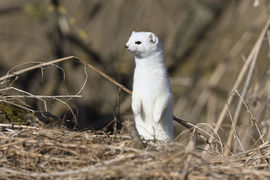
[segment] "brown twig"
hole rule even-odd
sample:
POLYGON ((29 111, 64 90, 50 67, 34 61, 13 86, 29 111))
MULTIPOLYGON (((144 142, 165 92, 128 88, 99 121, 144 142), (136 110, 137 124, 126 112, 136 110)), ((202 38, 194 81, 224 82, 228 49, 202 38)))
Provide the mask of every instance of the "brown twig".
POLYGON ((7 74, 4 76, 0 77, 0 82, 7 79, 17 76, 26 72, 29 71, 40 68, 50 65, 62 62, 68 60, 76 58, 73 56, 69 56, 67 57, 66 57, 58 59, 52 61, 46 62, 36 65, 26 68, 25 68, 21 70, 19 70, 9 74, 7 74))
POLYGON ((79 61, 84 64, 91 69, 102 76, 103 77, 111 82, 123 90, 127 93, 131 95, 132 93, 132 91, 127 88, 112 78, 103 72, 97 69, 93 66, 91 64, 87 63, 81 59, 77 57, 73 56, 71 57, 79 61))

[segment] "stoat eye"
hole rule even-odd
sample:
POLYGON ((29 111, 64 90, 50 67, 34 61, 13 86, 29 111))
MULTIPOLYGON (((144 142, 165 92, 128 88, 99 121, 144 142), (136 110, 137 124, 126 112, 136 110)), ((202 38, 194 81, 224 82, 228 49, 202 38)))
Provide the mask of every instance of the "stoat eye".
POLYGON ((141 45, 141 41, 136 41, 135 44, 139 45, 140 43, 141 45))

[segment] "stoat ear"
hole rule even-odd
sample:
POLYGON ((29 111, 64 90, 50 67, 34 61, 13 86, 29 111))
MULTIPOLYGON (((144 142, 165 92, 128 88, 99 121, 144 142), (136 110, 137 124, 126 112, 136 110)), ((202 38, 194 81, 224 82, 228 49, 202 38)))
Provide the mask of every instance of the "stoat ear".
POLYGON ((132 31, 132 34, 137 33, 134 31, 132 31))
POLYGON ((157 41, 157 36, 156 38, 155 34, 151 33, 149 36, 151 42, 155 44, 157 41))

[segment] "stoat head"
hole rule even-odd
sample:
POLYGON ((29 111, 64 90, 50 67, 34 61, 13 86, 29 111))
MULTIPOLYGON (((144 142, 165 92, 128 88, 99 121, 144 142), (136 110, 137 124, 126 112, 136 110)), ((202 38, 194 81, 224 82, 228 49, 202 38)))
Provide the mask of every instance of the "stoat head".
POLYGON ((160 42, 158 38, 154 33, 150 32, 137 32, 133 31, 128 41, 125 45, 125 48, 135 56, 135 57, 140 58, 144 58, 148 57, 152 55, 156 52, 162 51, 161 43, 160 42))

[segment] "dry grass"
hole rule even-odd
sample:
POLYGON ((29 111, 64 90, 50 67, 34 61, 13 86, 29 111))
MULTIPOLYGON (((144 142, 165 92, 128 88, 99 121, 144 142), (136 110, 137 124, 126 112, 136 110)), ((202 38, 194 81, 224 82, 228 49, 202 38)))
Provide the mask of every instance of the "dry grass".
MULTIPOLYGON (((256 118, 246 102, 248 97, 257 58, 265 39, 269 37, 270 20, 268 20, 250 54, 241 69, 216 122, 213 126, 208 123, 200 123, 196 125, 188 124, 192 126, 191 130, 183 132, 172 143, 146 143, 144 148, 137 148, 136 143, 132 137, 123 130, 121 134, 108 135, 104 132, 76 132, 60 128, 46 128, 39 124, 30 126, 20 125, 1 124, 0 139, 0 179, 25 179, 29 178, 40 179, 133 179, 233 179, 270 179, 270 144, 265 137, 269 132, 269 128, 262 126, 265 121, 256 118), (221 135, 225 124, 226 114, 231 121, 227 128, 227 135, 221 135), (241 124, 252 127, 248 130, 241 124), (248 118, 242 114, 248 114, 248 118)), ((43 103, 43 108, 47 112, 47 100, 51 99, 61 102, 72 114, 76 122, 76 115, 65 99, 79 97, 87 81, 87 74, 85 68, 86 78, 80 90, 73 95, 45 96, 32 94, 12 86, 20 74, 36 69, 41 69, 47 66, 52 65, 61 69, 56 63, 67 61, 74 59, 80 62, 117 86, 129 94, 133 93, 106 74, 98 70, 91 65, 86 63, 78 57, 71 56, 35 65, 22 69, 9 71, 7 75, 0 78, 0 82, 8 86, 0 89, 1 95, 0 102, 13 105, 24 110, 23 112, 34 113, 38 110, 13 99, 34 99, 43 103)), ((208 89, 201 93, 191 114, 198 118, 201 111, 213 92, 208 89)), ((209 81, 209 86, 216 86, 227 68, 222 62, 209 81)), ((269 93, 265 82, 265 103, 267 104, 269 93)), ((120 108, 120 99, 118 103, 120 108)))
POLYGON ((270 156, 270 144, 266 143, 258 147, 252 149, 244 153, 237 154, 227 158, 217 154, 208 154, 203 157, 201 151, 197 150, 192 140, 187 147, 180 143, 174 142, 167 144, 158 143, 156 144, 149 144, 143 149, 136 149, 132 140, 129 135, 96 135, 91 132, 73 132, 61 129, 27 128, 16 128, 6 127, 2 129, 0 136, 0 178, 5 179, 24 179, 29 178, 40 179, 44 178, 49 179, 78 179, 135 178, 150 179, 148 178, 161 179, 179 179, 183 178, 194 179, 243 179, 248 178, 252 179, 257 178, 263 179, 270 178, 270 168, 269 164, 270 156))

